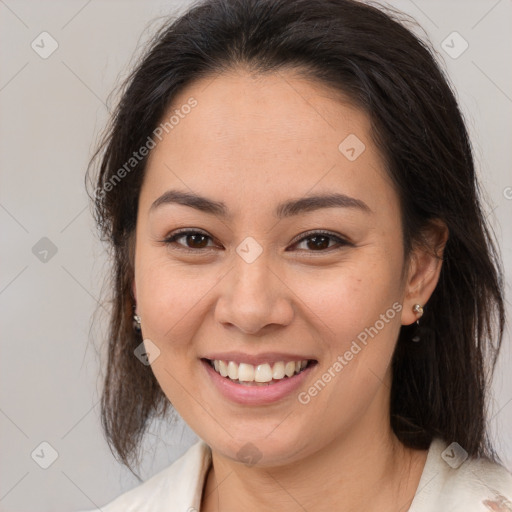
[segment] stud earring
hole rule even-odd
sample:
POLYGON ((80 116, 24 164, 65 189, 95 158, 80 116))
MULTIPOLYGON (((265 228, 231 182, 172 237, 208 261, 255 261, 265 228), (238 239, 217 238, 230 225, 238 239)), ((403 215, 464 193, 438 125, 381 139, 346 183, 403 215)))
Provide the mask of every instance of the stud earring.
POLYGON ((134 323, 134 328, 138 331, 142 330, 141 329, 141 319, 139 315, 135 314, 133 315, 134 323))
POLYGON ((418 316, 419 314, 417 321, 416 319, 416 323, 418 327, 416 327, 416 332, 414 336, 410 339, 414 342, 419 342, 421 339, 421 335, 422 327, 420 327, 419 322, 419 318, 423 315, 424 311, 422 306, 419 304, 415 304, 412 309, 418 316))
POLYGON ((419 316, 416 322, 419 326, 419 319, 423 314, 424 311, 422 306, 419 304, 415 304, 412 309, 413 309, 414 312, 419 315, 419 316))

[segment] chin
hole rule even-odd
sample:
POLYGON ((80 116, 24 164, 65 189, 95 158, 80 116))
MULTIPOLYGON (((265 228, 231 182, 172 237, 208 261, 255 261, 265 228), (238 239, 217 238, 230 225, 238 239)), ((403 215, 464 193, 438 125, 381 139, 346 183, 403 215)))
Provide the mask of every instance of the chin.
POLYGON ((278 435, 271 434, 272 438, 264 435, 260 436, 242 435, 231 438, 229 437, 222 440, 214 439, 209 440, 203 437, 206 443, 211 447, 212 451, 223 457, 239 462, 248 466, 269 467, 273 467, 292 463, 306 455, 307 447, 308 446, 304 439, 292 435, 288 432, 283 432, 278 435))

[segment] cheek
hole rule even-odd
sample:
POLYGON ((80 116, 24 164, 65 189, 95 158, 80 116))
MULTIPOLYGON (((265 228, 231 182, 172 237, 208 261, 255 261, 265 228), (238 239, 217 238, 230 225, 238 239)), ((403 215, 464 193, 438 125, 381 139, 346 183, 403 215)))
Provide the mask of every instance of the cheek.
POLYGON ((329 409, 329 404, 336 403, 342 400, 348 415, 361 413, 378 390, 387 373, 401 324, 401 298, 398 278, 400 269, 393 259, 378 258, 376 253, 369 258, 363 257, 323 275, 321 279, 296 280, 301 285, 294 289, 307 306, 305 313, 315 325, 315 331, 323 343, 321 347, 323 359, 317 378, 329 383, 318 396, 312 389, 316 409, 329 409))
POLYGON ((141 306, 140 311, 142 319, 143 335, 157 345, 160 352, 158 357, 150 366, 160 386, 169 400, 187 422, 192 425, 206 411, 201 407, 195 407, 201 400, 201 387, 192 376, 197 372, 197 347, 192 342, 207 313, 209 297, 219 279, 217 271, 194 268, 188 268, 184 265, 179 265, 157 255, 153 261, 141 259, 141 266, 137 269, 140 286, 137 290, 141 306))
POLYGON ((374 255, 370 261, 362 258, 357 262, 324 274, 322 278, 297 280, 294 289, 305 305, 304 313, 315 326, 314 331, 322 342, 321 347, 323 359, 315 380, 301 395, 301 404, 308 404, 304 410, 321 414, 333 430, 346 427, 345 421, 350 421, 362 414, 382 387, 385 381, 401 324, 400 313, 402 309, 399 280, 400 268, 391 260, 379 259, 374 255), (340 420, 338 409, 331 405, 343 403, 344 420, 340 420))
POLYGON ((207 270, 198 266, 188 268, 184 264, 179 265, 163 258, 157 258, 153 261, 142 262, 138 272, 139 283, 137 291, 141 307, 139 308, 143 323, 147 328, 143 334, 149 338, 153 338, 163 345, 162 349, 176 351, 188 346, 188 342, 194 335, 205 313, 204 309, 209 301, 210 293, 214 293, 215 286, 222 277, 222 273, 212 269, 207 270))
POLYGON ((394 302, 401 302, 401 297, 398 279, 400 270, 390 259, 379 258, 376 254, 355 259, 337 267, 304 277, 294 277, 292 287, 304 306, 304 314, 310 317, 319 319, 318 329, 328 335, 333 341, 334 348, 338 349, 374 324, 391 308, 386 320, 392 319, 392 323, 400 324, 400 319, 393 307, 394 302))

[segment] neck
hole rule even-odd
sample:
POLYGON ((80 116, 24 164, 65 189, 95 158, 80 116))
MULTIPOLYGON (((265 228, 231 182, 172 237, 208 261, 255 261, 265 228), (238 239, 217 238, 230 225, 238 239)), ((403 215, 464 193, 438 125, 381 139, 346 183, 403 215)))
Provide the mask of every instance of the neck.
POLYGON ((212 464, 205 484, 201 512, 234 512, 240 510, 251 512, 279 509, 284 512, 302 510, 326 510, 333 509, 341 512, 370 511, 407 511, 417 489, 428 451, 411 450, 401 444, 390 429, 377 429, 368 422, 368 426, 359 425, 349 435, 339 436, 320 450, 292 464, 269 467, 247 466, 212 452, 212 464))

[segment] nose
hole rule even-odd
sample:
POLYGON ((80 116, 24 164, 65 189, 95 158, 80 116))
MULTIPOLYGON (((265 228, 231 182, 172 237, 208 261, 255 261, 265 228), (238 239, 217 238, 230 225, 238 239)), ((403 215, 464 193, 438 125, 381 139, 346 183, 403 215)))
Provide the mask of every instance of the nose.
POLYGON ((286 326, 291 323, 294 314, 293 301, 293 293, 280 275, 278 268, 271 268, 268 259, 263 254, 250 264, 236 254, 234 266, 223 280, 219 291, 220 295, 216 303, 215 314, 215 320, 226 326, 235 327, 244 333, 253 335, 267 329, 272 325, 286 326))

